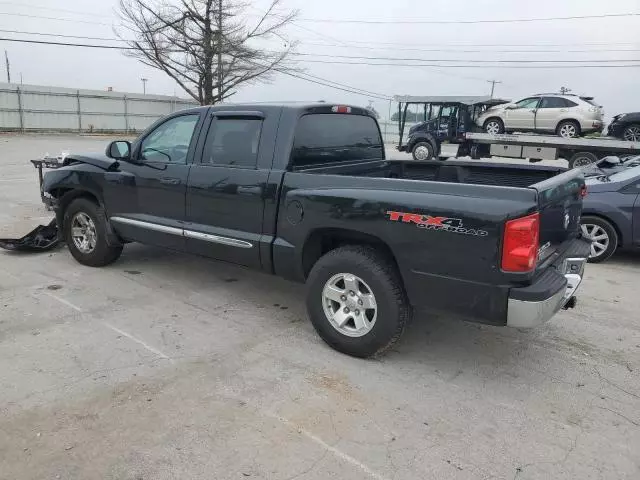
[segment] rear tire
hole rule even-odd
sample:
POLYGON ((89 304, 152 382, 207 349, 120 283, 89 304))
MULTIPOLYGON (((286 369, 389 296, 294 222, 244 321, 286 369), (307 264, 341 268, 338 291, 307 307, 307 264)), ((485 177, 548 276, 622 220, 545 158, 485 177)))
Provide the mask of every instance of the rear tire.
POLYGON ((499 118, 489 118, 484 122, 483 126, 483 130, 487 133, 495 135, 505 133, 505 129, 504 122, 499 118))
POLYGON ((640 142, 640 124, 633 124, 626 127, 623 131, 622 135, 622 139, 629 141, 640 142))
POLYGON ((411 316, 411 309, 396 266, 380 252, 371 247, 354 245, 337 248, 322 256, 314 266, 307 280, 307 310, 312 323, 320 337, 332 348, 348 355, 363 358, 379 355, 390 348, 401 336, 411 316))
POLYGON ((557 125, 556 132, 557 135, 564 138, 577 138, 581 136, 581 129, 579 123, 573 120, 566 120, 561 122, 557 125))
POLYGON ((584 238, 592 240, 591 254, 588 260, 591 263, 599 263, 604 261, 611 257, 616 251, 619 242, 616 230, 611 223, 599 217, 589 216, 585 216, 581 218, 581 227, 584 238))
POLYGON ((94 267, 101 267, 112 263, 118 259, 123 249, 122 245, 112 246, 107 243, 107 229, 104 209, 89 199, 83 198, 77 198, 70 203, 64 214, 64 238, 70 252, 77 261, 84 265, 94 267))
POLYGON ((434 150, 432 144, 428 142, 419 142, 415 144, 412 150, 412 156, 414 160, 419 161, 423 161, 432 160, 434 157, 434 150))

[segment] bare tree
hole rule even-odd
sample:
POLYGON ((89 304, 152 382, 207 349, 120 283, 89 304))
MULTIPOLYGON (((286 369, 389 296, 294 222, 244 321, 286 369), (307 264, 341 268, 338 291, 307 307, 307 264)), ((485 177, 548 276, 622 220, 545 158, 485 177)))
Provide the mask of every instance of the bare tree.
POLYGON ((130 48, 125 54, 139 60, 146 65, 163 71, 177 82, 190 96, 203 105, 217 103, 233 95, 240 85, 270 80, 275 72, 294 70, 289 54, 295 46, 282 33, 285 27, 296 18, 298 11, 279 12, 281 0, 273 0, 267 11, 254 15, 245 13, 250 6, 235 0, 178 0, 175 4, 165 0, 120 0, 119 12, 122 22, 121 30, 116 32, 121 38, 126 40, 130 48), (278 49, 268 49, 266 42, 277 40, 278 49))

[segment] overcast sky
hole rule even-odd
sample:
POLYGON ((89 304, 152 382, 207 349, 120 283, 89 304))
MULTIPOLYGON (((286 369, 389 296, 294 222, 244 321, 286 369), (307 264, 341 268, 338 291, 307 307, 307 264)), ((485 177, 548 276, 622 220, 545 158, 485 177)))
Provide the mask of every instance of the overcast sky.
MULTIPOLYGON (((431 59, 506 60, 571 60, 640 59, 640 16, 546 22, 439 25, 312 23, 300 21, 288 29, 287 36, 300 42, 297 51, 321 54, 431 59), (555 50, 551 52, 503 53, 495 50, 555 50), (340 40, 340 47, 330 46, 326 36, 340 40), (438 50, 479 50, 483 52, 427 51, 438 50), (566 50, 592 50, 587 52, 570 52, 566 50)), ((307 63, 298 63, 308 73, 355 87, 385 94, 442 95, 480 95, 490 93, 489 79, 503 81, 496 86, 496 96, 517 99, 533 93, 556 91, 563 85, 577 93, 594 96, 604 107, 607 116, 626 111, 640 111, 640 68, 509 69, 492 67, 472 68, 444 68, 307 63)), ((300 18, 313 19, 408 20, 421 19, 438 21, 503 19, 592 15, 640 12, 640 0, 582 0, 578 1, 542 0, 531 2, 508 0, 460 0, 453 2, 394 0, 325 0, 321 1, 285 0, 286 7, 300 10, 300 18)), ((185 96, 177 85, 161 72, 146 67, 115 51, 2 42, 10 57, 12 81, 19 82, 21 72, 25 84, 47 85, 104 90, 110 86, 116 91, 141 92, 141 77, 148 78, 147 91, 151 93, 185 96)), ((114 34, 116 0, 0 0, 0 29, 112 38, 114 34), (68 21, 18 16, 10 13, 64 19, 68 21)), ((234 101, 323 100, 368 105, 368 97, 342 92, 278 74, 270 84, 245 87, 234 97, 234 101)), ((374 105, 386 117, 389 106, 388 102, 376 100, 374 105)), ((2 31, 0 38, 28 38, 24 35, 2 31)), ((252 8, 264 8, 268 1, 251 1, 252 8)), ((87 43, 107 43, 96 40, 74 40, 87 43)), ((52 38, 28 36, 48 40, 52 38)))

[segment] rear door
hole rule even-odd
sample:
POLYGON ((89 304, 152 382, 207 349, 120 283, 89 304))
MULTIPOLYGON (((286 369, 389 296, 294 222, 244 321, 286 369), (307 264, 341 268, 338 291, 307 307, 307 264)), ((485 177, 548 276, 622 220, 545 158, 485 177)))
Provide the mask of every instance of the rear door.
POLYGON ((256 268, 261 266, 261 246, 265 253, 269 251, 271 237, 263 235, 263 221, 265 202, 275 199, 275 190, 268 187, 277 129, 278 119, 268 119, 263 111, 246 112, 242 111, 218 111, 213 113, 203 133, 202 154, 190 171, 186 197, 186 215, 185 234, 188 252, 256 268))
POLYGON ((516 108, 505 109, 504 120, 505 128, 509 130, 515 130, 519 129, 526 130, 533 130, 535 127, 535 112, 539 102, 539 97, 534 97, 521 100, 515 104, 516 108))
POLYGON ((555 131, 556 127, 567 111, 565 99, 558 97, 548 96, 550 97, 542 97, 535 113, 535 130, 551 131, 555 131))

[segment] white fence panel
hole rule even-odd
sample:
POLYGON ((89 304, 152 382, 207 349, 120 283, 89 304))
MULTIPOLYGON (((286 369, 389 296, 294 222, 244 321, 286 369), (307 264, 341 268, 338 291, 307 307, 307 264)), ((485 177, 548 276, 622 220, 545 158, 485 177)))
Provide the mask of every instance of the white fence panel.
POLYGON ((7 84, 0 83, 0 131, 62 131, 130 133, 142 131, 161 117, 176 111, 197 106, 197 102, 175 97, 89 90, 82 90, 42 86, 7 84))

